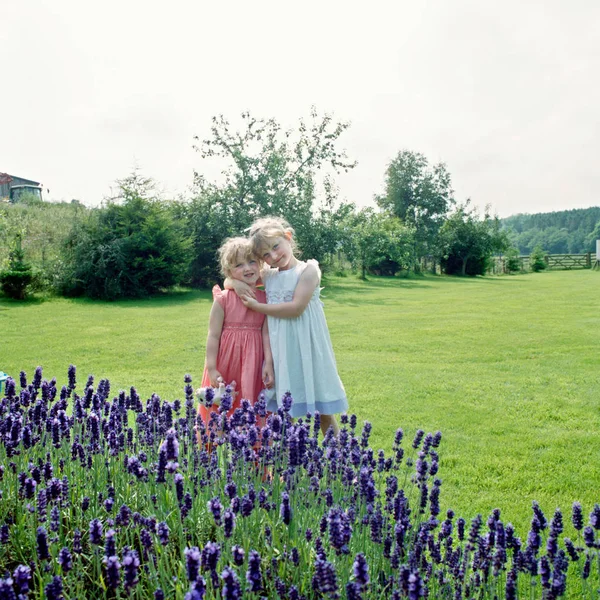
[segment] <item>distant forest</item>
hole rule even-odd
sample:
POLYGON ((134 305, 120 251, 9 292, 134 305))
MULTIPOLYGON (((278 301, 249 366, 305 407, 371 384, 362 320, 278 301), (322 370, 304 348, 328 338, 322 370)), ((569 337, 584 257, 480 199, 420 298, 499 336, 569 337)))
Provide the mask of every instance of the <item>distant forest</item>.
POLYGON ((512 244, 524 255, 529 255, 535 247, 539 246, 545 251, 551 254, 575 254, 591 252, 595 252, 595 240, 600 238, 600 206, 584 209, 576 209, 547 213, 525 214, 518 214, 501 220, 502 227, 507 233, 512 244))

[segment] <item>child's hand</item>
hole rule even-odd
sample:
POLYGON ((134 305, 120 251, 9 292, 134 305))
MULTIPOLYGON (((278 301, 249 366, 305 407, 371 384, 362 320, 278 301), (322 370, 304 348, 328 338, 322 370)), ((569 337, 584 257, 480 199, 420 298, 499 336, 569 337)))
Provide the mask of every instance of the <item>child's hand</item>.
POLYGON ((244 282, 236 279, 232 279, 228 278, 225 285, 227 289, 233 289, 237 295, 241 298, 244 296, 248 296, 255 299, 255 293, 254 289, 244 282))
POLYGON ((215 369, 209 369, 208 372, 211 387, 216 388, 220 387, 219 386, 223 381, 223 379, 220 373, 215 369))
POLYGON ((254 298, 248 295, 245 294, 240 296, 240 298, 243 304, 248 308, 252 310, 255 310, 256 306, 258 306, 259 302, 254 298))
POLYGON ((274 385, 274 372, 273 365, 269 363, 263 365, 262 374, 262 379, 266 389, 271 389, 274 385))

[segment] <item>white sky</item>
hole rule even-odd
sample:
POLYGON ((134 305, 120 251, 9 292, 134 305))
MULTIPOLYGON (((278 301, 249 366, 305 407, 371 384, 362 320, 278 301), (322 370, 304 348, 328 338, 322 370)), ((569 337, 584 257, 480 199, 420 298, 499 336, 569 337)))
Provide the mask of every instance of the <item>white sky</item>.
POLYGON ((340 142, 359 164, 353 172, 337 179, 343 197, 364 206, 382 189, 385 167, 400 149, 411 149, 448 165, 459 201, 470 197, 477 206, 488 204, 501 216, 522 212, 542 212, 600 205, 600 2, 596 0, 403 0, 356 2, 337 0, 272 1, 110 0, 92 3, 79 0, 0 0, 0 171, 44 182, 54 200, 77 198, 90 206, 108 195, 115 179, 126 176, 135 165, 162 184, 168 194, 183 192, 191 182, 194 168, 214 180, 219 169, 203 162, 192 148, 193 136, 207 137, 211 116, 220 113, 234 121, 243 109, 292 127, 313 105, 353 124, 340 142))

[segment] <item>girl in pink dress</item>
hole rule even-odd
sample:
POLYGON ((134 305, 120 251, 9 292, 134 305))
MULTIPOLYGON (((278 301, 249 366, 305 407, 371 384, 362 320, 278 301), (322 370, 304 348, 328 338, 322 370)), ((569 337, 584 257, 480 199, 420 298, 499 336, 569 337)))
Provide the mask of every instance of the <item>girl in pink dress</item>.
MULTIPOLYGON (((254 405, 262 389, 270 389, 274 384, 274 370, 269 338, 267 322, 264 315, 245 307, 240 298, 231 290, 221 290, 217 284, 212 290, 214 299, 209 318, 209 328, 206 347, 206 358, 202 386, 218 387, 221 379, 225 384, 235 384, 234 402, 228 417, 241 405, 241 399, 247 399, 254 405)), ((253 254, 249 240, 240 237, 226 240, 219 250, 220 264, 224 277, 244 282, 251 287, 261 302, 266 302, 265 292, 255 288, 260 276, 260 266, 253 254)), ((213 406, 209 409, 200 404, 199 411, 205 423, 209 424, 210 412, 218 411, 218 407, 213 406)))

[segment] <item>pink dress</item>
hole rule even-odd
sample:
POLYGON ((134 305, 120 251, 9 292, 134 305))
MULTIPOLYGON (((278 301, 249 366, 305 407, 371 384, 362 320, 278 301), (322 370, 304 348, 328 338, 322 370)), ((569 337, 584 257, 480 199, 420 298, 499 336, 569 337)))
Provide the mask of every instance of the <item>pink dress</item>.
MULTIPOLYGON (((219 286, 215 285, 212 290, 214 300, 220 304, 224 311, 224 319, 217 359, 217 369, 222 376, 226 384, 236 381, 236 395, 229 416, 241 405, 241 399, 248 399, 253 405, 264 387, 262 382, 263 350, 262 331, 265 315, 246 308, 233 290, 221 290, 219 286)), ((201 405, 200 414, 207 424, 210 411, 219 411, 217 407, 212 406, 210 410, 201 405)), ((209 386, 211 382, 205 365, 201 386, 209 386)), ((266 303, 266 296, 264 291, 256 290, 256 297, 259 302, 266 303)))

